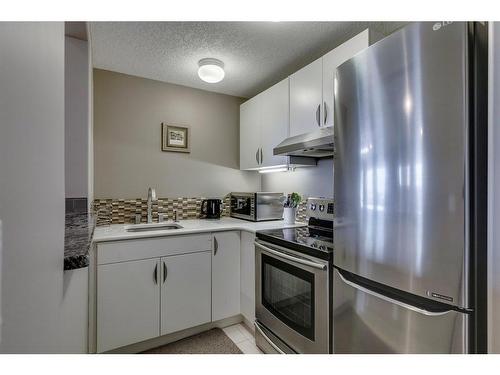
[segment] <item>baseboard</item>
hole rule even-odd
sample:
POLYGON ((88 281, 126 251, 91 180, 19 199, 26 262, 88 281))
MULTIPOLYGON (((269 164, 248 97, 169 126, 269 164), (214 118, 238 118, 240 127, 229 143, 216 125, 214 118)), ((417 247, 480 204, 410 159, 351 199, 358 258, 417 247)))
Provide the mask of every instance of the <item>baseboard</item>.
POLYGON ((242 322, 248 330, 254 334, 255 334, 255 329, 254 322, 250 322, 247 318, 243 316, 242 318, 242 322))
POLYGON ((243 322, 247 325, 244 321, 244 318, 241 314, 228 318, 186 329, 181 331, 158 337, 152 339, 122 347, 105 352, 102 354, 133 354, 138 353, 164 345, 183 339, 214 328, 225 328, 225 327, 243 322))

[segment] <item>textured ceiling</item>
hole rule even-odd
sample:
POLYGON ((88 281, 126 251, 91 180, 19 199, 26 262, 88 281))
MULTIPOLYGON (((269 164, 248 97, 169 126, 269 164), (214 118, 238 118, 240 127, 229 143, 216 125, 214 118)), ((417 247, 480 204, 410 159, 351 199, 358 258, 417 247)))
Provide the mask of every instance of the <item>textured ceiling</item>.
POLYGON ((94 67, 216 92, 243 97, 251 97, 319 57, 368 27, 380 33, 387 35, 406 24, 402 22, 92 22, 91 27, 92 48, 94 67), (226 75, 222 82, 210 85, 200 80, 197 75, 198 61, 207 57, 217 58, 224 62, 226 75))

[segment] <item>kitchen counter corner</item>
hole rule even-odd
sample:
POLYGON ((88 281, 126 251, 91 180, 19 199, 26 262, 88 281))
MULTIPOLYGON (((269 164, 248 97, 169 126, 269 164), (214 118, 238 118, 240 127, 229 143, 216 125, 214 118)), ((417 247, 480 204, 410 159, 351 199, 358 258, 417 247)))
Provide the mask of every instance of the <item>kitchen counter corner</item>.
POLYGON ((100 226, 95 228, 93 238, 94 243, 132 239, 160 237, 181 235, 210 232, 215 232, 235 230, 244 231, 254 233, 261 230, 289 228, 305 226, 307 223, 298 222, 291 224, 286 224, 282 221, 272 221, 252 222, 239 219, 225 217, 220 219, 202 219, 182 220, 178 222, 183 228, 173 230, 134 232, 127 232, 125 227, 129 224, 114 224, 106 226, 100 226))

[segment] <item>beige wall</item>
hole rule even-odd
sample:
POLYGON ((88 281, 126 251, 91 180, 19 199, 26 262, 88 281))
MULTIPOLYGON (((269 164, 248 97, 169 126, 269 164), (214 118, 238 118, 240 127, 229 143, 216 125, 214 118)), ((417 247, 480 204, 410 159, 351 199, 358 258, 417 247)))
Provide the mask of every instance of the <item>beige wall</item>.
POLYGON ((155 187, 158 195, 162 197, 192 197, 196 196, 215 197, 222 196, 232 191, 260 191, 260 175, 254 172, 243 172, 239 170, 239 107, 243 99, 103 70, 94 69, 94 176, 95 198, 126 198, 145 197, 149 186, 155 187), (161 122, 179 125, 189 125, 191 129, 191 154, 165 152, 161 151, 161 122))

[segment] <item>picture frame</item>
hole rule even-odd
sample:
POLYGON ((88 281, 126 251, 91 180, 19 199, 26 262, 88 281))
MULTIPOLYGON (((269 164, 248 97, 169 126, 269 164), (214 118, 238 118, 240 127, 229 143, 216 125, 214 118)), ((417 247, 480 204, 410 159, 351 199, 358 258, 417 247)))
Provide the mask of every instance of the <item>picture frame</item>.
POLYGON ((190 127, 186 126, 170 125, 162 122, 162 151, 171 152, 175 152, 190 153, 190 127))

